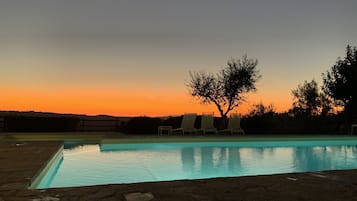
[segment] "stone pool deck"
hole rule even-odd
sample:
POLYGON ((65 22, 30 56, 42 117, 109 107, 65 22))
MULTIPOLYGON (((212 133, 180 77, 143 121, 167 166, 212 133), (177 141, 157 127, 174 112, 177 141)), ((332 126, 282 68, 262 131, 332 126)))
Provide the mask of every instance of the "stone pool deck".
MULTIPOLYGON (((47 142, 0 142, 0 201, 95 201, 126 201, 126 195, 133 193, 152 193, 154 201, 255 201, 305 200, 316 200, 320 201, 324 200, 357 200, 357 170, 339 171, 330 171, 315 173, 304 173, 246 177, 175 181, 169 182, 158 182, 131 184, 109 185, 92 186, 88 187, 64 188, 42 190, 28 189, 28 185, 31 180, 55 152, 62 146, 62 142, 57 141, 47 142)), ((143 196, 142 199, 135 199, 145 201, 147 197, 143 196)))

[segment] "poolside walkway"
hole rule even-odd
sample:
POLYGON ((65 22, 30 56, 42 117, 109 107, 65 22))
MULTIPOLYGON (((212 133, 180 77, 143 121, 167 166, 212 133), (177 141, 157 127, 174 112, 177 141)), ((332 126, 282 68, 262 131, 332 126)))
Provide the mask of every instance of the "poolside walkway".
MULTIPOLYGON (((62 142, 27 142, 23 143, 9 142, 0 142, 0 201, 73 201, 77 200, 82 201, 125 201, 131 197, 127 195, 148 195, 147 197, 154 201, 239 201, 247 200, 264 201, 275 200, 273 201, 286 200, 334 200, 357 200, 357 170, 343 171, 329 171, 317 173, 286 174, 267 176, 258 176, 234 178, 226 178, 178 181, 166 182, 157 182, 133 184, 121 185, 107 185, 72 188, 64 188, 41 190, 33 190, 27 189, 29 183, 31 179, 50 157, 62 146, 62 142)), ((141 200, 146 200, 144 196, 141 200)))

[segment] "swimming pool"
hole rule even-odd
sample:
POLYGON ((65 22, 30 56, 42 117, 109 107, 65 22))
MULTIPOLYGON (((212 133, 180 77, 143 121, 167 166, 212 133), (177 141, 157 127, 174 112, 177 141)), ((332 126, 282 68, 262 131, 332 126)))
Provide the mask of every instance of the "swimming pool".
POLYGON ((256 142, 205 142, 183 143, 156 143, 87 145, 65 148, 60 156, 47 172, 41 181, 33 188, 48 188, 81 186, 107 184, 132 183, 154 181, 164 181, 224 177, 235 177, 253 175, 262 175, 282 173, 319 171, 326 170, 357 169, 357 140, 328 140, 326 141, 278 141, 256 142))

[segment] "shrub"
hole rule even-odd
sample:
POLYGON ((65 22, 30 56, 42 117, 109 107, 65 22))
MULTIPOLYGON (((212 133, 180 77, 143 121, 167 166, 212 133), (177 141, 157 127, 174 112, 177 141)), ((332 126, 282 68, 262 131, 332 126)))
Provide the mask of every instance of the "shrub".
POLYGON ((5 116, 5 130, 11 132, 55 132, 72 131, 76 131, 78 127, 79 123, 79 118, 73 117, 43 117, 21 116, 5 116))
POLYGON ((166 126, 172 126, 173 128, 177 128, 181 126, 181 123, 183 116, 176 116, 174 117, 169 117, 161 122, 161 125, 166 126))
POLYGON ((286 114, 277 114, 273 115, 251 116, 243 118, 241 124, 246 133, 251 134, 315 134, 339 134, 346 133, 346 131, 341 129, 341 123, 343 119, 340 115, 324 116, 297 116, 293 117, 286 114))
POLYGON ((156 134, 157 132, 158 126, 160 125, 161 121, 161 119, 160 118, 140 117, 134 117, 127 122, 126 127, 124 130, 125 133, 132 134, 156 134))

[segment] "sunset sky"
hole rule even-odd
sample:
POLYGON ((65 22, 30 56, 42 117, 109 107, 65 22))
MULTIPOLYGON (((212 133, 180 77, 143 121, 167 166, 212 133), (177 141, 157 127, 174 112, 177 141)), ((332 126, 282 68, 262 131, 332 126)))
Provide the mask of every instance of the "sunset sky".
POLYGON ((321 74, 330 68, 336 61, 337 57, 344 57, 346 45, 357 46, 357 0, 351 0, 172 0, 4 0, 0 0, 0 110, 11 110, 87 114, 104 114, 122 116, 130 116, 143 115, 152 116, 175 115, 187 112, 218 112, 214 106, 203 106, 190 95, 185 84, 189 79, 189 71, 205 71, 215 73, 224 66, 229 58, 241 58, 244 54, 259 60, 258 68, 262 76, 257 85, 258 91, 247 95, 247 102, 239 107, 237 112, 244 113, 256 103, 273 104, 279 112, 291 108, 292 98, 291 91, 306 80, 316 79, 321 84, 321 74))

